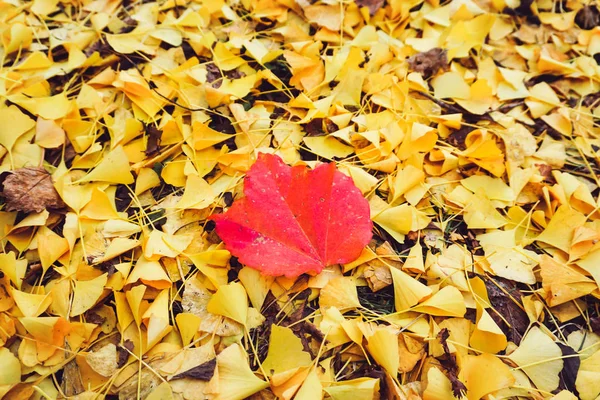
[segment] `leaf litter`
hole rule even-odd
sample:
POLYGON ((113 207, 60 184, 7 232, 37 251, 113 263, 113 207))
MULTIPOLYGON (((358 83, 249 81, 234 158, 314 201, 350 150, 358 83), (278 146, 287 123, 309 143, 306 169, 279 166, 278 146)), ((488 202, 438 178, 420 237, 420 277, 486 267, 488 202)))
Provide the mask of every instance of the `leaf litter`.
POLYGON ((0 285, 0 398, 291 399, 481 399, 509 398, 594 399, 600 395, 600 310, 599 140, 600 14, 597 3, 577 1, 388 0, 324 1, 87 1, 17 0, 2 4, 0 168, 2 179, 0 285))

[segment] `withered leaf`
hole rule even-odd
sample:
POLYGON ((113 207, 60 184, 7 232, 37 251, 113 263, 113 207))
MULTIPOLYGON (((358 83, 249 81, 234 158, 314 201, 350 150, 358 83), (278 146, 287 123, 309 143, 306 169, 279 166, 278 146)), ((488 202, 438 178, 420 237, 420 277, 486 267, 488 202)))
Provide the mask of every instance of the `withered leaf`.
POLYGON ((595 333, 599 333, 600 331, 600 317, 596 316, 597 317, 591 317, 590 320, 590 326, 593 332, 595 333))
POLYGON ((565 356, 563 359, 563 368, 560 374, 560 385, 561 389, 566 389, 574 393, 574 394, 578 394, 575 383, 577 378, 581 361, 580 357, 577 356, 577 352, 570 347, 561 343, 557 343, 561 350, 563 356, 565 356))
POLYGON ((147 135, 147 143, 145 153, 148 156, 156 155, 158 153, 162 134, 162 131, 158 129, 155 125, 149 124, 146 129, 147 135))
POLYGON ((2 194, 6 199, 6 211, 22 211, 27 213, 40 212, 46 209, 62 209, 65 205, 54 187, 51 175, 43 167, 26 167, 11 171, 4 181, 2 194))
MULTIPOLYGON (((75 359, 74 359, 69 362, 65 364, 63 371, 62 378, 62 383, 61 385, 63 393, 67 396, 74 396, 84 391, 85 391, 82 380, 81 375, 79 368, 75 359)), ((67 350, 70 350, 70 346, 67 342, 65 346, 67 350)))
POLYGON ((307 136, 313 137, 314 136, 322 136, 326 134, 323 125, 323 119, 321 118, 316 118, 308 122, 305 126, 304 124, 304 128, 307 134, 307 136))
POLYGON ((105 377, 110 377, 115 374, 118 368, 118 355, 117 348, 113 343, 109 343, 88 353, 85 356, 86 361, 91 368, 97 373, 105 377))
POLYGON ((600 25, 600 12, 596 6, 592 5, 585 5, 576 13, 575 21, 579 27, 585 30, 589 30, 599 25, 600 25))
POLYGON ((412 70, 421 74, 425 77, 429 77, 436 74, 440 70, 444 70, 448 67, 447 50, 439 48, 433 48, 433 49, 416 54, 408 59, 409 67, 412 70))
POLYGON ((439 331, 437 338, 440 342, 444 351, 445 354, 450 354, 449 346, 448 345, 447 340, 449 337, 449 330, 446 328, 444 328, 439 331))
POLYGON ((521 293, 514 282, 498 277, 494 277, 494 282, 489 279, 485 279, 485 284, 487 289, 488 297, 495 312, 489 313, 499 327, 506 333, 507 339, 517 344, 519 344, 523 336, 529 325, 529 320, 526 313, 522 308, 521 297, 521 293), (506 322, 511 325, 507 326, 506 322))
POLYGON ((96 313, 92 311, 90 311, 86 313, 86 322, 95 324, 99 325, 103 324, 106 320, 106 318, 102 317, 96 313))
POLYGON ((206 362, 174 376, 173 376, 172 380, 178 379, 189 378, 201 380, 206 381, 210 380, 214 374, 215 369, 216 365, 216 357, 206 362))
POLYGON ((449 332, 447 328, 443 328, 438 334, 437 337, 443 347, 444 353, 444 357, 438 359, 443 368, 445 369, 451 382, 453 395, 457 398, 461 398, 465 396, 467 389, 464 383, 460 381, 458 377, 459 369, 456 359, 456 356, 450 352, 447 340, 449 337, 449 332))
POLYGON ((384 0, 355 0, 355 3, 360 7, 367 7, 369 11, 370 15, 374 15, 383 5, 384 4, 384 0))
POLYGON ((134 348, 134 344, 130 339, 126 339, 122 345, 117 346, 117 368, 119 368, 123 367, 126 363, 129 357, 129 352, 132 352, 134 348))
POLYGON ((136 373, 130 377, 118 388, 117 392, 119 400, 127 400, 135 398, 146 398, 162 381, 161 377, 155 372, 157 370, 166 363, 165 357, 154 357, 147 361, 149 368, 143 368, 140 374, 136 373))

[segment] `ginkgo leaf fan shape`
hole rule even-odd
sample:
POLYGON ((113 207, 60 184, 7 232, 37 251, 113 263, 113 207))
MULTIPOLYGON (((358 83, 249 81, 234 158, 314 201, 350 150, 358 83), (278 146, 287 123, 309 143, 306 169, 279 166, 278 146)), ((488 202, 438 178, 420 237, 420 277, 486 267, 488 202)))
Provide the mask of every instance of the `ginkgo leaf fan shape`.
POLYGON ((354 261, 372 237, 372 227, 368 202, 349 177, 336 170, 334 164, 320 164, 312 170, 304 166, 289 167, 276 155, 261 154, 248 172, 244 182, 244 197, 236 201, 226 213, 212 217, 216 222, 216 232, 224 242, 227 249, 243 263, 259 270, 266 275, 296 277, 304 273, 318 273, 326 266, 354 261))

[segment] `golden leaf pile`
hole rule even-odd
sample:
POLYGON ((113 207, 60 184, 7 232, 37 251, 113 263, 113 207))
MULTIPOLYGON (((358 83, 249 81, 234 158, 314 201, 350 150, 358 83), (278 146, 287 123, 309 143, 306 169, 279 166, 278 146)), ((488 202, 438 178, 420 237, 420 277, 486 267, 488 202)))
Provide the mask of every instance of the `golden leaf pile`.
POLYGON ((7 0, 0 2, 0 167, 4 203, 0 216, 0 399, 298 399, 498 399, 507 398, 596 399, 600 393, 600 179, 600 12, 596 1, 504 0, 192 0, 7 0), (291 279, 266 277, 232 259, 207 218, 228 208, 241 194, 243 177, 260 153, 275 153, 289 165, 330 161, 351 178, 369 201, 375 237, 356 262, 327 268, 318 275, 291 279))

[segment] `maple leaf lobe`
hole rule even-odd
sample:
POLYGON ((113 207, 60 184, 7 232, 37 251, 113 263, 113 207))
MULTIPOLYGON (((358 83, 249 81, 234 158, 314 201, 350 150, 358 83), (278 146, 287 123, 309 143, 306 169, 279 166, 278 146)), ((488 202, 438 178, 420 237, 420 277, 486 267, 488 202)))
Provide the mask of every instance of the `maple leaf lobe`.
POLYGON ((334 164, 320 164, 313 171, 304 166, 289 167, 277 156, 261 153, 256 163, 251 167, 244 181, 244 198, 235 201, 226 213, 212 217, 216 222, 216 232, 224 242, 227 249, 243 263, 259 270, 266 275, 296 277, 304 273, 318 273, 328 265, 350 262, 357 258, 366 244, 370 241, 372 228, 368 203, 351 179, 337 170, 334 164))

